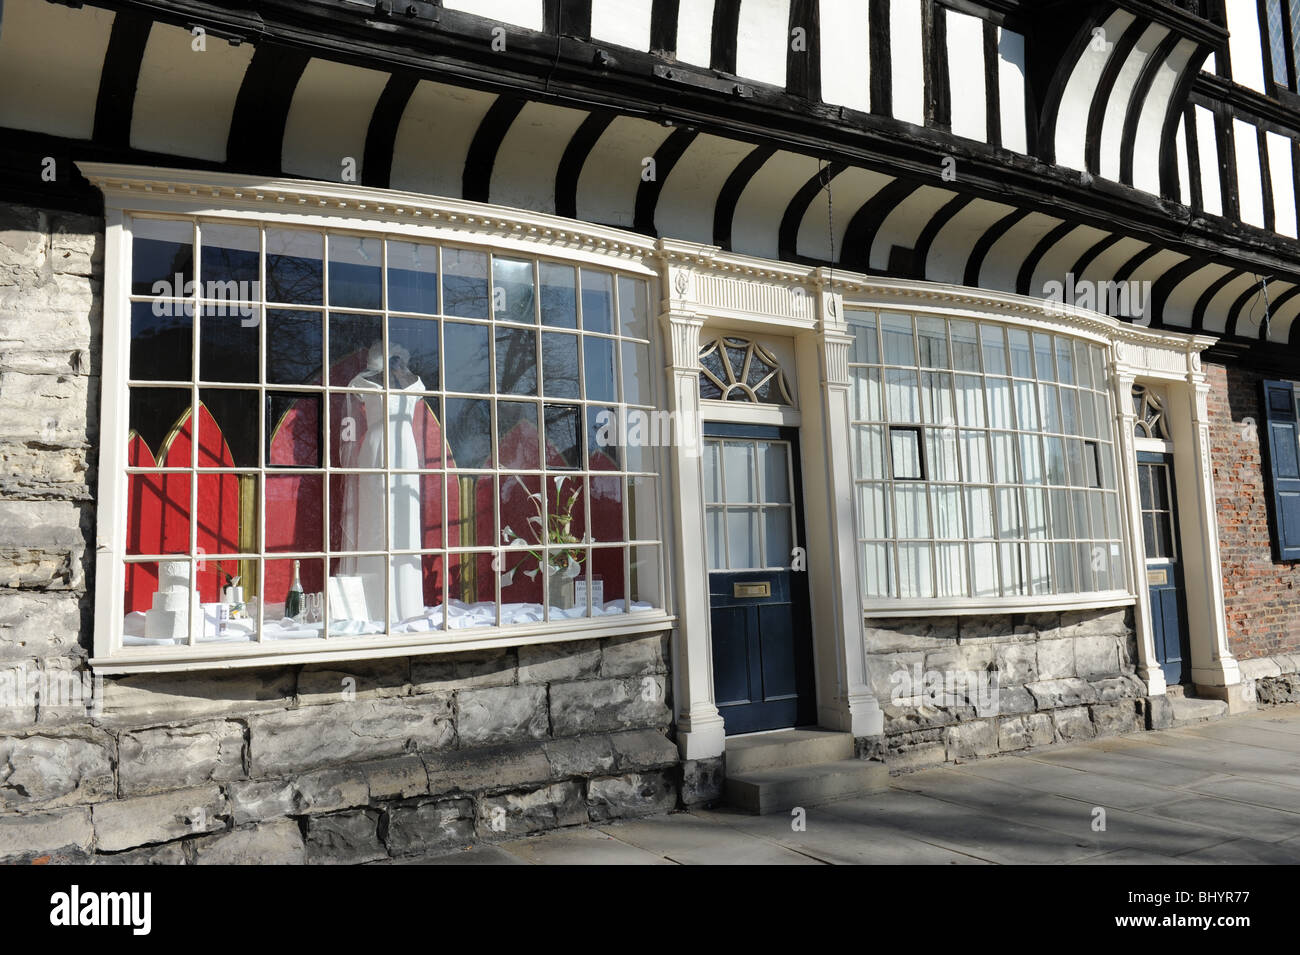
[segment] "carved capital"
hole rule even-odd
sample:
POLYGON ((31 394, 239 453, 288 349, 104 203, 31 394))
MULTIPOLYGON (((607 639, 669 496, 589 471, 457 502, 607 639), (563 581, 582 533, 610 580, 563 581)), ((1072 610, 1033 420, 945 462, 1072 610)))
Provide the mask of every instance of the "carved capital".
POLYGON ((673 369, 679 372, 697 372, 699 367, 699 352, 700 332, 704 322, 699 316, 689 313, 670 311, 661 316, 661 322, 667 333, 670 350, 669 356, 673 369))
POLYGON ((839 335, 825 335, 823 341, 825 383, 829 386, 848 387, 850 383, 849 366, 849 357, 853 339, 839 335))

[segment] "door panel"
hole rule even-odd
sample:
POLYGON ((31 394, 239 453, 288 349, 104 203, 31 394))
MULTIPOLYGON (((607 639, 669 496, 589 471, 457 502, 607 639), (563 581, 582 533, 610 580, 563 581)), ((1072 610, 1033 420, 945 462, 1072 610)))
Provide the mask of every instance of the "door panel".
POLYGON ((786 429, 715 425, 706 428, 705 469, 709 579, 715 698, 729 735, 809 724, 815 719, 810 618, 805 577, 791 570, 792 549, 801 539, 796 433, 786 429))
POLYGON ((1142 510, 1145 563, 1151 608, 1151 618, 1157 661, 1161 666, 1168 684, 1177 685, 1190 679, 1190 655, 1186 622, 1180 545, 1176 516, 1176 499, 1171 456, 1144 452, 1138 455, 1140 501, 1142 510))

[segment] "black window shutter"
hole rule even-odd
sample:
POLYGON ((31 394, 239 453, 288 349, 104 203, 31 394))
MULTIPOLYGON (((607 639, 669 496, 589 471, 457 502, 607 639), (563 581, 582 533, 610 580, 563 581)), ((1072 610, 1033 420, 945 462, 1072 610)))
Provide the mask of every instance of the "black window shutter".
POLYGON ((1281 381, 1263 381, 1264 408, 1266 419, 1266 437, 1263 443, 1267 451, 1267 468, 1271 481, 1271 500, 1275 530, 1274 541, 1276 558, 1281 561, 1300 560, 1300 424, 1297 420, 1297 407, 1293 383, 1281 381))

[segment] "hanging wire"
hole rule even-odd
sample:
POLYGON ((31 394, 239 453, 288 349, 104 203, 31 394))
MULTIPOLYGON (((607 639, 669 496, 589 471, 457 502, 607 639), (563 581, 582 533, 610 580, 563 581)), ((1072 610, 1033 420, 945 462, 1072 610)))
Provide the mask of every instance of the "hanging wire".
POLYGON ((1273 275, 1262 277, 1256 273, 1252 273, 1260 285, 1260 290, 1252 300, 1251 309, 1249 314, 1250 322, 1261 329, 1261 341, 1267 342, 1270 333, 1271 317, 1271 305, 1268 294, 1267 284, 1274 279, 1273 275), (1262 294, 1264 301, 1264 315, 1262 321, 1257 323, 1255 319, 1255 311, 1262 294))

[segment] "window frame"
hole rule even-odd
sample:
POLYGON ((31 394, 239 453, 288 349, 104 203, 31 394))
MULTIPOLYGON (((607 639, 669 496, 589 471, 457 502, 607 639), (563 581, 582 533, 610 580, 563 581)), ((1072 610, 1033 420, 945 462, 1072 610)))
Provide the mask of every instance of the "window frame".
MULTIPOLYGON (((654 548, 660 608, 605 616, 396 634, 389 623, 384 633, 295 641, 141 646, 123 645, 128 483, 129 398, 132 288, 131 261, 133 218, 219 221, 223 224, 311 229, 327 235, 346 235, 474 249, 492 255, 533 259, 535 277, 543 261, 601 270, 645 280, 648 286, 649 406, 660 408, 667 392, 662 376, 664 343, 657 322, 661 281, 653 244, 617 230, 474 203, 328 184, 244 182, 225 174, 187 173, 186 190, 152 176, 142 182, 138 174, 166 174, 137 167, 95 167, 96 178, 124 177, 118 188, 97 181, 105 193, 103 333, 97 526, 94 651, 90 662, 99 673, 162 672, 323 661, 355 660, 664 631, 674 623, 672 581, 668 571, 669 525, 660 522, 654 548)), ((661 513, 668 491, 661 449, 650 449, 660 456, 649 464, 657 480, 655 494, 661 513)), ((623 494, 624 538, 632 502, 623 494)), ((621 361, 622 335, 615 336, 616 364, 621 361)), ((185 387, 200 387, 196 368, 185 387)), ((594 402, 581 393, 575 401, 586 407, 594 402)), ((266 474, 270 463, 258 461, 257 474, 266 474)), ((544 405, 548 399, 538 391, 533 403, 544 405)), ((539 346, 546 325, 536 322, 539 346)), ((261 559, 280 558, 260 547, 261 559)), ((494 460, 494 474, 509 474, 494 460)), ((440 301, 438 322, 448 319, 440 301)), ((496 325, 489 305, 488 328, 496 325)), ((619 401, 594 403, 628 407, 619 401)), ((387 317, 387 307, 373 311, 387 317)), ((623 540, 624 549, 639 545, 623 540)))

